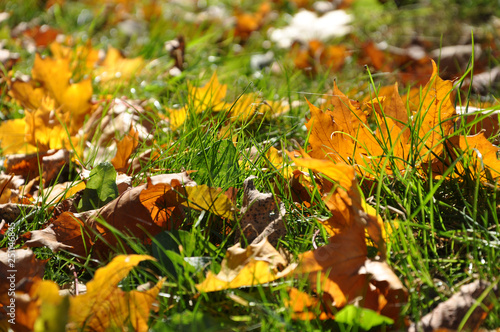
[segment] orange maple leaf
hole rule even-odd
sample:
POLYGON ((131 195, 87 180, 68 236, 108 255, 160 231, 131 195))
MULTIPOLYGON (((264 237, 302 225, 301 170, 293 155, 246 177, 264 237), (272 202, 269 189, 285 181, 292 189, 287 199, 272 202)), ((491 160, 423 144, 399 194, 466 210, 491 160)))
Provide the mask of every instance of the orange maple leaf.
MULTIPOLYGON (((382 231, 375 217, 366 213, 363 208, 362 201, 356 181, 354 168, 346 165, 336 165, 331 161, 306 158, 298 159, 291 157, 298 166, 307 167, 317 172, 321 172, 326 180, 330 181, 330 193, 324 195, 324 199, 333 216, 323 223, 332 235, 328 244, 317 249, 303 253, 299 257, 299 264, 293 274, 302 275, 307 275, 311 285, 317 292, 328 295, 325 299, 329 303, 328 307, 334 306, 338 309, 350 303, 355 303, 397 320, 401 304, 405 302, 406 292, 402 284, 384 260, 385 254, 385 248, 382 236, 382 231), (377 245, 381 253, 382 259, 378 260, 369 259, 365 238, 365 229, 377 245)), ((306 307, 315 301, 306 301, 302 300, 306 307)), ((307 308, 294 308, 300 312, 306 312, 307 308)), ((331 311, 326 315, 332 315, 331 311)))

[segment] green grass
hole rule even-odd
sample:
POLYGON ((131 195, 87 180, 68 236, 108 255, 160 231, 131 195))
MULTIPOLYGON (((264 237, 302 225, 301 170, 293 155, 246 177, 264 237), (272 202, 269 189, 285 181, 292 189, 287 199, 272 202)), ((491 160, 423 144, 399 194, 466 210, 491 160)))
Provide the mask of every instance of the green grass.
MULTIPOLYGON (((129 83, 105 92, 94 81, 94 95, 108 94, 146 100, 148 109, 153 112, 166 113, 165 108, 189 104, 187 82, 201 87, 216 69, 220 81, 228 86, 227 101, 236 100, 241 93, 257 92, 269 100, 297 101, 286 115, 270 120, 257 118, 253 121, 230 123, 229 132, 238 138, 233 150, 217 162, 229 165, 222 172, 213 170, 210 150, 229 142, 219 139, 220 129, 226 124, 224 112, 214 113, 207 109, 200 113, 190 105, 187 121, 175 131, 156 131, 153 149, 161 152, 161 157, 143 164, 143 170, 133 177, 137 184, 155 170, 172 173, 196 169, 192 176, 197 183, 228 189, 238 187, 237 206, 242 207, 243 182, 249 175, 257 175, 256 186, 261 192, 271 192, 285 204, 287 235, 279 244, 294 256, 313 248, 312 237, 317 229, 323 230, 315 240, 318 245, 328 242, 328 236, 316 220, 330 215, 318 191, 311 193, 312 208, 300 208, 292 201, 292 194, 281 172, 269 166, 264 153, 271 147, 284 150, 307 148, 308 132, 304 125, 308 110, 303 98, 314 102, 332 86, 334 78, 345 95, 364 96, 380 84, 393 83, 392 74, 370 74, 353 59, 339 73, 321 72, 313 79, 294 69, 286 51, 270 46, 282 71, 276 73, 264 70, 256 77, 249 68, 250 57, 256 53, 264 53, 265 32, 253 35, 240 50, 233 45, 237 42, 217 25, 195 24, 182 18, 185 12, 195 10, 178 4, 163 4, 168 16, 146 23, 137 35, 128 36, 113 24, 111 14, 82 17, 86 4, 76 1, 45 11, 42 6, 32 6, 27 2, 9 1, 5 8, 12 12, 11 18, 0 26, 11 28, 23 20, 36 18, 84 41, 90 39, 95 47, 113 46, 124 50, 129 57, 142 56, 150 63, 129 83), (181 34, 186 37, 186 68, 178 78, 166 75, 173 63, 162 45, 181 34), (252 159, 248 151, 255 147, 261 156, 252 159)), ((357 177, 364 196, 394 230, 387 241, 387 261, 409 291, 408 301, 401 314, 415 322, 449 297, 462 285, 479 278, 499 283, 500 237, 498 183, 470 171, 468 166, 477 162, 476 155, 465 153, 446 171, 456 177, 435 179, 430 170, 424 175, 416 166, 420 154, 413 150, 404 173, 392 165, 392 176, 382 170, 370 170, 372 177, 357 177)), ((292 319, 292 312, 283 305, 288 297, 286 290, 292 284, 305 291, 309 287, 304 280, 279 280, 268 285, 201 294, 194 288, 209 269, 218 270, 228 248, 234 244, 234 224, 231 233, 225 235, 223 221, 214 214, 188 210, 181 231, 156 235, 150 246, 141 244, 129 235, 115 232, 120 244, 109 250, 113 254, 124 253, 126 245, 138 253, 156 256, 159 262, 143 262, 120 285, 125 291, 148 281, 156 281, 158 275, 168 277, 160 293, 157 310, 151 314, 150 326, 153 331, 209 331, 296 330, 317 331, 322 330, 359 331, 359 326, 319 320, 304 321, 292 319), (193 257, 208 268, 199 269, 186 262, 185 257, 193 257), (169 246, 173 237, 185 250, 180 252, 169 246)), ((447 42, 450 14, 436 10, 432 14, 442 19, 437 33, 419 25, 427 9, 419 7, 399 12, 391 3, 384 7, 373 1, 364 1, 375 11, 375 20, 357 6, 353 11, 359 20, 353 27, 362 40, 388 33, 388 41, 401 42, 405 38, 392 30, 399 22, 405 31, 414 28, 418 32, 447 42)), ((74 270, 80 282, 90 281, 96 269, 105 263, 89 258, 80 261, 68 253, 52 253, 48 248, 37 248, 37 258, 48 260, 44 278, 62 285, 74 282, 74 270)), ((42 228, 51 215, 51 202, 43 201, 30 223, 16 224, 18 234, 42 228)), ((21 58, 13 71, 29 75, 34 58, 15 40, 7 40, 7 46, 21 54, 21 58)), ((23 117, 19 105, 6 99, 2 84, 2 119, 23 117)), ((500 305, 496 301, 484 325, 488 329, 500 327, 500 305)), ((411 125, 412 143, 419 147, 418 125, 411 125)), ((470 127, 463 125, 454 134, 466 134, 470 127)), ((77 179, 74 166, 70 166, 69 180, 77 179)), ((462 0, 453 3, 462 15, 468 11, 459 6, 462 0)), ((356 47, 348 37, 340 41, 350 47, 356 47)), ((465 99, 475 100, 480 98, 468 92, 465 99)), ((136 155, 151 147, 142 145, 136 155)), ((392 157, 393 151, 387 146, 387 154, 392 157)), ((83 163, 94 166, 90 158, 83 163)), ((276 24, 285 24, 281 16, 276 24)), ((293 12, 293 6, 282 9, 293 12)), ((449 40, 457 40, 454 34, 449 40)))

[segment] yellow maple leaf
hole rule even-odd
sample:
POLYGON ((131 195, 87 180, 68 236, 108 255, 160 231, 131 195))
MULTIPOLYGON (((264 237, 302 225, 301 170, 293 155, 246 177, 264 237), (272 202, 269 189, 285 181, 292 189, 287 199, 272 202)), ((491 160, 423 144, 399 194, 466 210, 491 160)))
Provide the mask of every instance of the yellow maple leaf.
POLYGON ((59 59, 65 58, 66 59, 70 59, 72 71, 83 69, 83 72, 86 74, 90 73, 94 68, 98 62, 100 58, 99 54, 99 50, 93 49, 89 40, 85 45, 81 45, 74 47, 69 47, 65 46, 58 42, 54 42, 49 45, 49 48, 54 58, 59 59))
POLYGON ((432 59, 433 72, 429 81, 422 90, 409 97, 409 103, 410 109, 413 113, 414 123, 415 127, 419 129, 419 136, 422 140, 419 147, 421 156, 426 156, 425 160, 433 159, 433 154, 438 154, 443 150, 442 139, 450 133, 453 127, 455 121, 449 119, 456 115, 453 99, 453 85, 451 81, 443 80, 438 76, 438 70, 435 62, 432 59))
POLYGON ((154 260, 152 256, 142 255, 121 255, 116 257, 107 265, 97 270, 93 280, 87 283, 87 293, 71 298, 69 312, 69 330, 77 330, 84 326, 88 329, 95 331, 106 331, 110 329, 118 329, 123 330, 128 328, 129 324, 133 326, 135 331, 148 331, 147 323, 152 304, 155 300, 160 290, 163 280, 159 281, 153 288, 144 292, 135 291, 125 292, 118 287, 118 283, 136 266, 143 260, 154 260))
POLYGON ((26 124, 24 119, 15 119, 11 120, 4 121, 0 123, 0 147, 3 155, 11 154, 22 153, 26 154, 33 153, 37 151, 36 147, 30 144, 25 141, 25 128, 26 124))
POLYGON ((226 105, 223 99, 225 98, 227 90, 227 85, 219 83, 216 72, 215 71, 209 81, 202 87, 195 87, 188 83, 188 105, 194 109, 196 113, 200 113, 209 108, 210 108, 214 111, 221 111, 226 105))
POLYGON ((109 83, 113 83, 113 81, 120 82, 127 81, 137 74, 137 73, 144 65, 144 61, 142 57, 130 58, 126 58, 119 52, 121 51, 109 46, 106 56, 95 72, 100 82, 109 83))

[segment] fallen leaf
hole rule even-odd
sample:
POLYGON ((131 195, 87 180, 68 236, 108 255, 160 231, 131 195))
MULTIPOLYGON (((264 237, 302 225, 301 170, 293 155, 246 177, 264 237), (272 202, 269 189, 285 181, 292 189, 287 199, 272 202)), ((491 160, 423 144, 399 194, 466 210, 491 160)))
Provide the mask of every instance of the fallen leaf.
POLYGON ((0 145, 1 151, 3 155, 18 154, 22 153, 27 154, 33 153, 37 151, 36 147, 30 144, 25 141, 25 128, 26 124, 24 119, 11 119, 13 120, 8 120, 0 122, 0 145))
POLYGON ((225 106, 225 102, 222 100, 225 98, 227 90, 227 85, 219 83, 216 72, 215 71, 209 81, 202 87, 195 87, 188 83, 188 105, 194 109, 195 113, 200 113, 210 108, 215 111, 221 111, 225 106))
POLYGON ((212 188, 206 185, 199 185, 195 186, 185 186, 184 190, 186 194, 186 200, 182 205, 199 210, 208 211, 223 218, 234 219, 235 209, 229 197, 224 194, 221 189, 212 188))
POLYGON ((35 277, 43 278, 46 261, 37 259, 31 249, 12 249, 10 250, 0 250, 0 278, 3 282, 0 285, 0 303, 5 307, 10 304, 9 289, 17 291, 21 291, 25 290, 26 282, 35 277))
POLYGON ((130 58, 130 59, 123 56, 119 50, 112 47, 109 47, 103 61, 99 63, 99 66, 95 72, 97 79, 101 82, 113 87, 113 84, 121 84, 125 81, 129 80, 136 75, 141 70, 144 65, 144 61, 142 57, 130 58))
POLYGON ((100 51, 93 48, 90 40, 83 45, 79 45, 75 47, 69 47, 57 42, 54 42, 49 45, 50 50, 54 58, 59 59, 69 59, 70 61, 71 70, 74 72, 78 70, 83 71, 84 74, 90 74, 93 70, 101 58, 100 51))
POLYGON ((478 280, 460 287, 459 291, 452 296, 447 300, 437 305, 432 311, 410 326, 408 331, 412 332, 421 331, 460 331, 464 330, 471 331, 478 331, 482 323, 486 318, 489 310, 493 307, 493 303, 496 303, 496 298, 500 295, 497 285, 489 290, 491 283, 484 281, 478 280), (464 325, 461 324, 471 308, 475 307, 471 314, 464 323, 464 325), (485 298, 482 298, 487 289, 489 289, 485 298), (482 297, 481 303, 477 303, 482 297))
POLYGON ((265 239, 257 243, 251 244, 244 249, 238 244, 228 249, 225 257, 221 265, 221 270, 216 276, 213 272, 209 271, 205 280, 196 286, 200 292, 210 292, 246 286, 252 286, 273 281, 287 275, 295 268, 295 264, 287 265, 286 261, 280 253, 265 239))
POLYGON ((146 110, 139 101, 122 98, 116 98, 106 102, 102 102, 92 114, 81 130, 85 138, 88 142, 84 154, 85 158, 91 156, 96 163, 108 161, 117 154, 117 138, 123 138, 131 134, 132 129, 134 132, 133 137, 128 136, 123 145, 128 145, 128 150, 132 147, 129 143, 136 144, 147 142, 152 142, 155 130, 160 130, 164 127, 166 127, 166 123, 157 118, 157 114, 146 110))
POLYGON ((129 133, 122 138, 117 144, 117 151, 115 157, 111 161, 116 170, 122 172, 126 171, 129 163, 128 159, 132 154, 138 145, 138 141, 139 135, 135 131, 131 125, 129 133))
POLYGON ((41 26, 35 26, 27 29, 22 32, 23 36, 32 40, 36 47, 45 47, 52 43, 61 32, 57 29, 51 27, 47 25, 43 25, 41 26))
POLYGON ((243 204, 241 209, 242 217, 240 221, 240 229, 237 229, 235 236, 237 242, 243 240, 239 237, 244 237, 248 243, 257 244, 266 237, 272 245, 276 245, 279 239, 285 235, 286 231, 283 219, 286 212, 283 202, 277 203, 276 199, 272 193, 262 193, 255 188, 253 181, 256 177, 252 176, 244 180, 244 191, 243 204))
POLYGON ((298 43, 294 43, 290 51, 290 56, 293 60, 296 68, 300 69, 309 74, 314 75, 321 71, 328 70, 336 72, 342 68, 345 62, 345 59, 348 55, 346 47, 342 45, 326 45, 318 40, 311 40, 305 46, 298 43))
MULTIPOLYGON (((468 154, 475 159, 471 161, 467 161, 473 174, 480 174, 484 176, 487 170, 491 173, 492 177, 496 178, 500 177, 500 162, 499 158, 500 148, 488 141, 483 133, 471 136, 454 136, 448 141, 453 149, 454 146, 463 152, 459 153, 456 153, 453 159, 455 159, 459 156, 467 155, 468 154)), ((462 171, 464 168, 458 165, 458 170, 462 171)))
POLYGON ((118 287, 118 283, 136 266, 144 260, 154 260, 152 256, 142 255, 121 255, 116 257, 107 265, 97 270, 93 280, 87 283, 87 293, 82 295, 70 298, 69 319, 68 330, 77 330, 83 326, 94 331, 106 331, 110 329, 118 329, 122 330, 128 328, 129 324, 137 331, 147 331, 149 314, 153 303, 156 299, 164 280, 160 280, 152 289, 143 292, 135 291, 124 292, 118 287))
POLYGON ((10 174, 10 173, 22 176, 27 181, 35 178, 41 176, 46 184, 49 183, 57 177, 63 167, 69 163, 69 159, 70 153, 66 150, 50 150, 44 153, 40 152, 26 155, 11 155, 7 157, 4 163, 5 171, 10 174), (42 174, 38 174, 40 170, 42 170, 42 174))
POLYGON ((328 303, 338 309, 348 304, 356 303, 363 307, 371 309, 382 315, 398 320, 400 307, 406 300, 407 293, 402 284, 384 260, 385 254, 385 247, 383 243, 382 232, 376 218, 366 213, 363 209, 353 167, 344 165, 336 165, 331 161, 304 158, 300 159, 291 157, 298 166, 307 167, 322 174, 330 183, 331 192, 326 191, 323 199, 332 213, 332 217, 322 222, 331 234, 328 244, 317 249, 303 253, 299 257, 299 264, 293 273, 297 275, 307 275, 311 286, 319 294, 327 294, 331 297, 328 303), (365 229, 378 246, 382 258, 375 260, 369 259, 365 238, 365 229))
POLYGON ((261 28, 267 16, 271 11, 271 6, 269 2, 263 1, 255 13, 250 13, 244 12, 237 10, 235 15, 236 21, 236 25, 234 31, 234 36, 240 38, 241 41, 244 42, 248 39, 253 32, 261 28))
POLYGON ((284 302, 285 306, 291 310, 293 319, 307 320, 318 319, 323 320, 327 319, 334 318, 334 314, 330 313, 327 307, 323 306, 322 301, 318 297, 314 297, 305 292, 301 291, 294 287, 291 287, 288 291, 289 300, 284 302))
POLYGON ((56 283, 36 277, 32 278, 27 285, 29 289, 16 289, 15 299, 16 303, 15 323, 10 326, 17 331, 45 331, 49 329, 53 331, 75 331, 91 329, 93 331, 107 331, 111 329, 127 330, 130 326, 136 331, 147 331, 150 311, 163 283, 163 279, 147 291, 135 291, 124 292, 118 286, 119 282, 136 266, 144 260, 154 260, 152 256, 142 255, 117 256, 107 265, 97 270, 93 279, 86 286, 87 290, 85 294, 71 297, 59 295, 60 291, 59 287, 56 283))
POLYGON ((50 226, 42 230, 31 231, 31 239, 24 244, 28 247, 36 247, 45 246, 52 250, 54 253, 62 249, 67 249, 71 247, 62 243, 57 241, 55 231, 52 229, 53 225, 50 226))
MULTIPOLYGON (((54 233, 55 241, 72 248, 65 248, 77 256, 84 257, 93 249, 93 253, 98 256, 109 256, 109 247, 115 245, 120 241, 111 229, 115 229, 125 234, 131 234, 141 241, 149 241, 150 237, 155 235, 164 229, 170 230, 177 229, 184 219, 184 204, 186 200, 186 192, 184 188, 197 185, 186 173, 158 175, 148 178, 148 182, 125 191, 116 198, 98 210, 91 210, 80 213, 64 212, 55 219, 44 231, 54 233)), ((40 246, 46 244, 40 241, 33 241, 31 246, 40 246)), ((213 211, 220 203, 207 207, 213 211)), ((228 203, 222 198, 221 206, 225 207, 228 203)), ((200 198, 200 206, 206 203, 200 198)))
POLYGON ((419 136, 422 140, 418 147, 420 155, 427 161, 432 159, 433 155, 439 155, 443 148, 442 144, 442 139, 448 135, 453 128, 454 120, 450 120, 456 113, 454 105, 453 86, 452 82, 442 80, 438 75, 438 70, 434 61, 432 61, 433 69, 432 75, 428 82, 419 93, 409 97, 409 106, 413 114, 414 123, 419 131, 419 136))

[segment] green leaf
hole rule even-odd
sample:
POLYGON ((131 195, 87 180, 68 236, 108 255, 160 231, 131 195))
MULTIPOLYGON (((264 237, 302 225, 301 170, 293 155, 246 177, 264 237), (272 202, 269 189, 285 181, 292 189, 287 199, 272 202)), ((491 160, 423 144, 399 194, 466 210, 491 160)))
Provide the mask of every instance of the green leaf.
POLYGON ((102 162, 95 167, 90 173, 88 181, 81 200, 78 205, 78 209, 81 211, 85 211, 99 208, 118 197, 118 189, 116 183, 116 178, 117 176, 116 171, 112 164, 108 162, 102 162))
POLYGON ((219 140, 214 143, 200 152, 193 158, 191 168, 198 170, 194 174, 195 180, 200 184, 208 184, 209 186, 222 187, 229 183, 234 183, 234 179, 239 176, 239 167, 237 159, 237 151, 232 141, 227 140, 219 140))
POLYGON ((365 330, 368 330, 376 326, 384 324, 388 324, 389 325, 394 324, 393 320, 385 316, 380 315, 374 311, 369 309, 359 307, 352 305, 347 305, 335 315, 335 320, 337 323, 341 323, 352 326, 358 326, 365 330))

